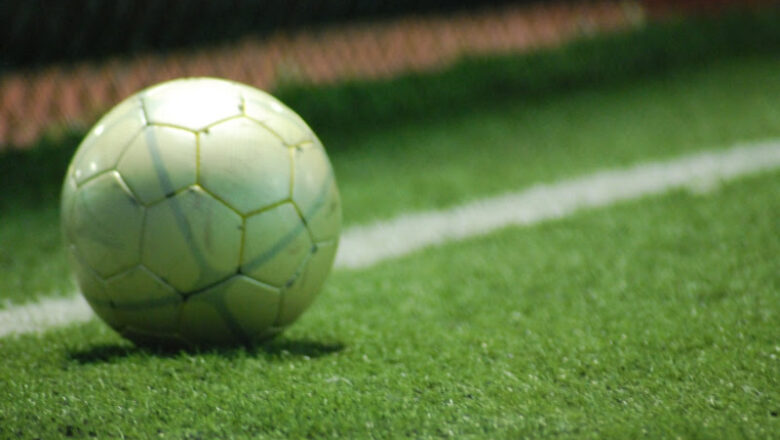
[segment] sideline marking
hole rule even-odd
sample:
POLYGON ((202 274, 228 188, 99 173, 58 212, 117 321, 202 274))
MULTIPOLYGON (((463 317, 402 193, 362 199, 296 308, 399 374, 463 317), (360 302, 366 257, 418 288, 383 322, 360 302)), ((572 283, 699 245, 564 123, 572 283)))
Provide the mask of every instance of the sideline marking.
MULTIPOLYGON (((713 188, 720 181, 780 167, 780 140, 736 146, 724 151, 695 153, 670 160, 640 164, 621 169, 603 171, 550 184, 539 184, 523 190, 477 200, 447 209, 405 214, 392 219, 346 229, 342 235, 334 268, 360 269, 434 245, 485 234, 511 225, 528 225, 563 217, 581 209, 602 207, 619 202, 662 193, 675 188, 713 188)), ((15 334, 43 332, 49 329, 90 320, 94 315, 85 300, 79 295, 66 298, 45 298, 37 302, 0 309, 0 337, 15 334)))
POLYGON ((0 310, 0 337, 14 334, 41 333, 51 328, 59 327, 91 320, 95 315, 82 295, 58 298, 44 298, 39 301, 27 304, 11 306, 0 310))
POLYGON ((490 197, 442 210, 407 214, 388 220, 351 228, 343 234, 335 266, 355 269, 370 266, 384 260, 401 256, 428 246, 485 234, 503 227, 514 225, 531 225, 542 221, 564 217, 580 209, 602 207, 618 202, 662 193, 674 188, 686 187, 697 193, 716 187, 719 181, 780 167, 780 141, 771 141, 737 146, 723 151, 697 153, 666 161, 644 163, 621 169, 607 170, 550 184, 535 185, 521 191, 490 197))

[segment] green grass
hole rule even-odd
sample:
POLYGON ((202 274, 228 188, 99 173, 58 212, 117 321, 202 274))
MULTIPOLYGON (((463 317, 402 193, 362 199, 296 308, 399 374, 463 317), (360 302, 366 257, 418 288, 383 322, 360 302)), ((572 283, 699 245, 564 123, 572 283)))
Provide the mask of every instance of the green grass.
POLYGON ((773 96, 780 96, 780 62, 776 58, 731 59, 705 68, 677 71, 654 78, 638 79, 630 84, 609 85, 552 97, 542 102, 517 100, 499 107, 432 122, 425 120, 398 128, 390 133, 383 131, 339 141, 349 143, 343 152, 337 140, 328 143, 344 199, 344 217, 348 223, 361 223, 405 210, 448 206, 469 199, 599 169, 622 166, 642 160, 664 158, 691 151, 729 146, 735 142, 780 137, 780 102, 773 96))
MULTIPOLYGON (((653 78, 638 79, 632 83, 608 84, 563 95, 553 95, 545 101, 516 101, 493 108, 432 121, 422 120, 371 132, 347 133, 324 139, 334 165, 343 200, 345 225, 353 225, 391 216, 403 211, 449 206, 471 199, 601 169, 653 159, 668 158, 684 152, 729 146, 735 142, 780 137, 780 90, 780 62, 775 58, 730 59, 701 68, 683 69, 653 78)), ((0 232, 0 297, 21 303, 45 295, 67 294, 73 290, 58 229, 57 183, 32 187, 25 200, 6 194, 0 232)), ((52 176, 52 165, 41 158, 43 172, 52 176)))
POLYGON ((491 235, 432 249, 364 271, 338 271, 315 306, 281 338, 265 347, 195 353, 157 353, 136 349, 96 322, 55 331, 44 336, 2 340, 0 347, 0 438, 49 438, 61 435, 140 438, 159 435, 171 438, 344 436, 350 438, 380 437, 599 438, 673 437, 694 438, 770 438, 778 433, 780 402, 778 255, 780 251, 776 213, 780 207, 780 174, 772 173, 727 185, 706 196, 682 192, 589 212, 531 228, 510 228, 491 235))

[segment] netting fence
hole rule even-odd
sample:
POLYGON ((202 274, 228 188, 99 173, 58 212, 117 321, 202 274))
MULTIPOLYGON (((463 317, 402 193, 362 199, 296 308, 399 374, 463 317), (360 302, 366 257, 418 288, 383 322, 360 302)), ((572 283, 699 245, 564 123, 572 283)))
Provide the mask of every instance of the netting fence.
POLYGON ((0 66, 0 150, 29 147, 46 132, 67 127, 84 127, 121 99, 151 84, 182 76, 214 76, 237 80, 269 91, 288 84, 329 84, 343 81, 388 78, 407 72, 438 70, 466 56, 517 53, 591 35, 639 26, 645 20, 648 5, 662 9, 670 6, 668 1, 609 0, 593 1, 486 1, 407 0, 395 2, 371 1, 298 0, 293 2, 217 1, 88 0, 54 1, 34 0, 25 2, 4 2, 0 7, 0 30, 4 44, 0 66))
POLYGON ((144 87, 168 79, 185 76, 217 76, 239 81, 269 90, 282 83, 328 83, 355 78, 378 78, 440 67, 464 55, 509 52, 549 45, 580 35, 626 27, 638 19, 635 5, 624 2, 606 2, 534 4, 502 2, 486 3, 475 9, 474 5, 420 0, 392 5, 381 2, 356 2, 298 1, 276 9, 259 2, 97 2, 85 1, 80 15, 77 4, 45 13, 48 2, 37 2, 40 9, 18 6, 18 20, 6 27, 10 43, 0 80, 0 144, 6 148, 28 146, 49 128, 88 124, 113 104, 144 87))

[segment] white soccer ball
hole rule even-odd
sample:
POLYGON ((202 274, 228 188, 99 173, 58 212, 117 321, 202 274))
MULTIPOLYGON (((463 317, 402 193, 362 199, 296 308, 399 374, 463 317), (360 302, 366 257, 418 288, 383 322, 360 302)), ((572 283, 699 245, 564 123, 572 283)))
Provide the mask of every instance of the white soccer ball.
POLYGON ((209 345, 243 343, 269 338, 293 322, 311 303, 330 271, 337 247, 341 221, 340 200, 332 168, 321 142, 297 114, 267 93, 239 83, 211 78, 172 80, 141 91, 114 107, 92 128, 79 147, 66 173, 62 196, 62 228, 79 287, 94 310, 108 325, 137 343, 209 345))

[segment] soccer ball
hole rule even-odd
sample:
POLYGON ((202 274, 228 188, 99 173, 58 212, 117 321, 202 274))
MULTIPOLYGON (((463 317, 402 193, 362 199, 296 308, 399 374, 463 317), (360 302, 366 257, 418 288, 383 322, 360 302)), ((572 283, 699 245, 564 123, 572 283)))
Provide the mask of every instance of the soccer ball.
POLYGON ((337 247, 341 220, 340 200, 332 168, 321 142, 298 115, 268 93, 238 83, 214 78, 191 78, 165 82, 137 93, 113 108, 91 129, 76 152, 65 177, 61 202, 61 225, 77 283, 90 306, 110 326, 133 342, 169 345, 220 345, 252 342, 269 338, 291 324, 310 304, 330 271, 337 247))

